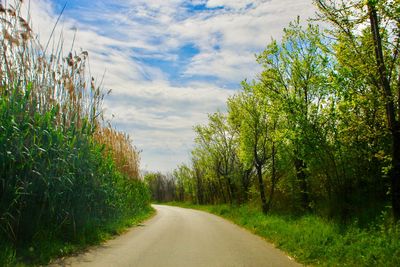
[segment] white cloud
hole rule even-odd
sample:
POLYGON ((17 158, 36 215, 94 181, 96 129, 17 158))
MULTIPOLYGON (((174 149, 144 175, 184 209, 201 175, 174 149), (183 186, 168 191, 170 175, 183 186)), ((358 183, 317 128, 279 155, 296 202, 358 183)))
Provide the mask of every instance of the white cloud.
POLYGON ((207 7, 211 8, 220 7, 224 7, 238 9, 244 8, 249 5, 253 4, 256 1, 248 0, 237 0, 233 1, 229 0, 210 0, 208 1, 207 2, 207 7))
MULTIPOLYGON (((74 34, 73 27, 78 29, 75 47, 89 51, 91 71, 94 77, 100 78, 106 69, 105 88, 113 88, 113 93, 105 102, 108 113, 115 115, 114 122, 118 127, 131 134, 136 145, 143 150, 143 167, 154 170, 170 170, 183 160, 188 160, 188 152, 193 142, 192 125, 207 121, 207 114, 223 108, 227 97, 235 92, 233 88, 238 88, 241 80, 255 76, 260 67, 255 63, 254 54, 262 50, 271 37, 279 38, 283 28, 299 14, 304 18, 312 16, 314 11, 310 0, 194 0, 190 1, 176 0, 167 1, 151 0, 118 0, 112 1, 101 0, 92 2, 90 8, 78 8, 65 13, 54 36, 59 37, 62 29, 65 51, 69 50, 74 34), (182 58, 181 48, 189 43, 198 49, 198 53, 194 57, 182 58), (206 9, 195 11, 187 10, 190 5, 205 5, 206 9), (170 64, 163 68, 158 62, 166 62, 170 64), (205 81, 204 76, 214 77, 205 81)), ((47 42, 58 15, 52 0, 31 0, 31 10, 34 30, 38 33, 43 44, 47 42)))
POLYGON ((226 98, 230 95, 231 91, 211 87, 202 87, 202 85, 186 88, 172 87, 165 84, 149 84, 140 86, 134 92, 126 90, 121 94, 115 94, 111 98, 111 102, 106 103, 106 108, 115 115, 115 120, 118 127, 128 132, 133 138, 134 142, 139 148, 143 149, 142 155, 144 159, 143 163, 143 167, 153 169, 156 167, 165 171, 170 170, 180 162, 188 160, 189 151, 192 146, 194 135, 192 128, 194 124, 205 123, 207 118, 207 113, 215 111, 224 108, 226 98))

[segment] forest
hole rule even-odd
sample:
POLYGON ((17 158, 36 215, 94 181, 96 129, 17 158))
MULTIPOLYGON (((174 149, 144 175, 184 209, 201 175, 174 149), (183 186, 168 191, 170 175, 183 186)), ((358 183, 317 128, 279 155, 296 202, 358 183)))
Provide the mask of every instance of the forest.
POLYGON ((171 177, 155 174, 148 178, 151 182, 155 199, 170 201, 173 195, 175 200, 203 204, 240 204, 250 202, 260 206, 264 214, 272 212, 297 215, 314 214, 346 224, 356 221, 361 225, 366 225, 382 215, 395 222, 400 219, 400 33, 400 7, 397 1, 338 1, 320 0, 314 2, 319 11, 317 18, 306 23, 297 18, 284 29, 282 39, 269 41, 265 49, 255 57, 262 69, 255 80, 243 80, 241 90, 226 101, 226 110, 209 114, 207 123, 195 126, 195 146, 191 153, 191 161, 178 166, 171 177))

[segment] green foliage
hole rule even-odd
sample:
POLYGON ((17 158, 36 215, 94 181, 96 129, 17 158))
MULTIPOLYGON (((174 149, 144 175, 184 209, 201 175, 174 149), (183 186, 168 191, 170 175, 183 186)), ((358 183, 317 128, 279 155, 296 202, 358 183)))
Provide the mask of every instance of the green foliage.
MULTIPOLYGON (((123 218, 134 217, 147 209, 149 201, 149 193, 145 184, 138 180, 128 179, 118 172, 111 157, 103 157, 102 147, 93 141, 92 132, 85 129, 69 129, 65 130, 56 127, 54 111, 49 111, 43 114, 37 112, 30 114, 25 111, 26 95, 22 95, 19 90, 14 90, 11 95, 0 97, 0 117, 2 122, 0 134, 0 171, 1 175, 0 202, 0 233, 2 246, 7 247, 0 253, 4 264, 18 257, 25 257, 27 253, 18 254, 32 247, 32 241, 48 244, 50 249, 54 245, 49 240, 62 244, 66 242, 70 243, 86 244, 96 240, 99 230, 103 226, 123 218), (17 255, 14 254, 17 247, 17 255)), ((48 251, 44 248, 45 253, 55 256, 57 251, 48 251)), ((44 262, 40 255, 39 261, 44 262)))
POLYGON ((196 185, 195 187, 197 192, 203 191, 201 197, 196 200, 199 202, 205 202, 209 201, 218 202, 232 202, 237 199, 239 194, 238 190, 239 178, 234 174, 237 170, 236 165, 239 160, 237 153, 237 142, 238 134, 229 126, 227 116, 220 112, 209 115, 209 121, 208 125, 198 125, 194 128, 197 135, 195 140, 196 148, 192 151, 194 171, 193 173, 196 179, 196 185), (210 187, 214 187, 214 191, 208 190, 210 187))
MULTIPOLYGON (((315 1, 321 11, 320 18, 334 23, 333 29, 323 31, 313 22, 303 27, 299 18, 284 29, 282 41, 272 40, 257 58, 258 63, 262 65, 262 71, 256 80, 242 82, 242 90, 227 100, 227 113, 210 114, 208 124, 195 126, 196 137, 190 169, 187 176, 177 175, 177 180, 183 188, 181 192, 191 192, 192 196, 179 198, 201 203, 228 203, 253 201, 262 205, 265 212, 270 209, 281 212, 297 214, 314 213, 326 218, 332 218, 345 224, 357 220, 360 225, 368 225, 389 203, 388 193, 396 197, 399 175, 395 162, 399 159, 400 149, 395 148, 398 130, 389 127, 387 118, 388 102, 392 101, 396 118, 399 108, 393 103, 398 103, 399 68, 395 66, 398 60, 399 42, 395 34, 398 25, 394 23, 397 13, 389 8, 393 3, 380 2, 375 9, 389 25, 378 24, 382 33, 382 50, 386 60, 391 89, 391 98, 382 92, 381 77, 376 64, 374 39, 370 29, 361 26, 368 18, 361 15, 366 9, 360 1, 354 1, 355 5, 341 3, 342 10, 331 1, 315 1), (348 20, 353 16, 359 16, 359 20, 348 20), (185 176, 185 183, 179 181, 185 176)), ((393 206, 399 201, 391 201, 393 206)))
POLYGON ((192 171, 187 165, 183 164, 181 164, 176 170, 175 169, 173 174, 176 179, 177 188, 177 192, 176 193, 177 199, 175 200, 184 201, 189 201, 194 202, 195 197, 194 194, 194 190, 192 181, 191 176, 191 171, 192 171))
POLYGON ((298 18, 284 30, 282 40, 272 40, 256 59, 262 66, 262 71, 256 80, 242 82, 242 90, 227 101, 227 113, 218 115, 229 119, 221 129, 233 133, 231 154, 234 159, 230 176, 222 176, 211 167, 222 161, 226 150, 215 132, 215 119, 211 115, 207 124, 196 127, 196 146, 193 151, 192 164, 184 176, 178 171, 176 175, 178 183, 185 177, 182 193, 187 194, 189 185, 196 189, 190 198, 183 196, 178 199, 196 203, 238 203, 240 194, 232 201, 222 198, 217 201, 212 197, 220 192, 229 193, 224 184, 229 184, 228 177, 237 177, 236 192, 244 192, 246 206, 225 205, 205 206, 199 207, 234 221, 271 241, 303 263, 316 265, 339 266, 397 266, 400 261, 400 250, 399 229, 395 222, 400 220, 400 75, 399 1, 349 1, 315 0, 320 11, 319 19, 331 24, 324 32, 313 21, 304 27, 298 18), (269 211, 275 215, 264 216, 269 211), (197 201, 201 195, 204 202, 197 201), (258 209, 261 205, 264 215, 258 209))
MULTIPOLYGON (((137 177, 138 163, 137 153, 122 135, 118 138, 119 146, 127 145, 125 150, 117 151, 109 143, 106 154, 104 143, 100 140, 98 132, 101 127, 102 103, 103 96, 91 77, 88 82, 85 76, 86 51, 74 56, 71 51, 65 59, 59 50, 47 55, 34 40, 28 23, 19 15, 22 1, 15 1, 16 14, 0 12, 0 23, 4 32, 0 37, 1 46, 4 50, 0 56, 0 265, 13 265, 22 262, 46 264, 51 257, 67 254, 86 245, 99 242, 114 232, 149 213, 150 193, 145 183, 137 177), (124 159, 134 159, 129 170, 124 171, 115 158, 116 154, 124 159), (128 173, 133 173, 136 177, 129 177, 128 173)), ((113 130, 108 135, 110 143, 119 135, 113 130)))
POLYGON ((127 228, 137 225, 144 220, 149 218, 155 212, 149 206, 128 216, 115 218, 114 220, 109 220, 100 225, 97 224, 87 225, 85 227, 84 233, 75 240, 71 241, 65 241, 56 236, 51 236, 47 234, 37 236, 30 246, 25 248, 20 248, 19 252, 18 261, 15 257, 15 249, 11 247, 9 249, 9 254, 3 253, 2 256, 7 256, 12 260, 6 261, 0 261, 6 266, 14 266, 20 264, 21 266, 38 265, 47 264, 57 257, 66 257, 83 250, 90 246, 98 245, 111 238, 122 233, 127 230, 127 228), (24 262, 20 262, 22 258, 24 262))

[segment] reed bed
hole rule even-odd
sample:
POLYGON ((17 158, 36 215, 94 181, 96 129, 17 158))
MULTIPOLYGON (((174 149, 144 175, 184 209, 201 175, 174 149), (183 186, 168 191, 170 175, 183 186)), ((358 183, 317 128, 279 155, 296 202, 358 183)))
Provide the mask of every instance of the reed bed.
MULTIPOLYGON (((53 240, 63 243, 85 243, 88 236, 102 226, 139 213, 148 209, 149 197, 148 190, 139 177, 139 155, 127 135, 118 132, 102 121, 103 113, 102 105, 104 94, 87 72, 88 55, 86 51, 75 52, 71 50, 64 55, 61 41, 50 50, 40 45, 31 29, 30 22, 21 16, 22 1, 14 1, 13 4, 0 5, 0 205, 0 265, 12 265, 19 261, 29 261, 43 263, 49 259, 45 251, 40 251, 40 244, 53 240)), ((61 249, 58 254, 65 253, 61 249)))
POLYGON ((99 144, 103 144, 105 148, 103 154, 106 156, 111 156, 118 170, 127 177, 129 177, 132 179, 141 179, 139 167, 140 165, 140 156, 138 151, 132 144, 131 138, 128 134, 117 131, 110 126, 108 127, 99 127, 95 134, 95 139, 99 144))

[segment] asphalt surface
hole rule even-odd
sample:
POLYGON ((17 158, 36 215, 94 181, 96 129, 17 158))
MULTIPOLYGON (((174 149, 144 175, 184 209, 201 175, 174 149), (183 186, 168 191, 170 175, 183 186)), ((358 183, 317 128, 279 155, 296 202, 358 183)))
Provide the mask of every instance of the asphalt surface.
POLYGON ((52 266, 87 266, 100 267, 105 266, 160 267, 204 267, 232 267, 293 266, 301 266, 286 255, 261 238, 219 217, 203 212, 190 209, 159 205, 153 205, 157 212, 156 216, 115 239, 109 241, 78 256, 69 258, 53 264, 52 266))

